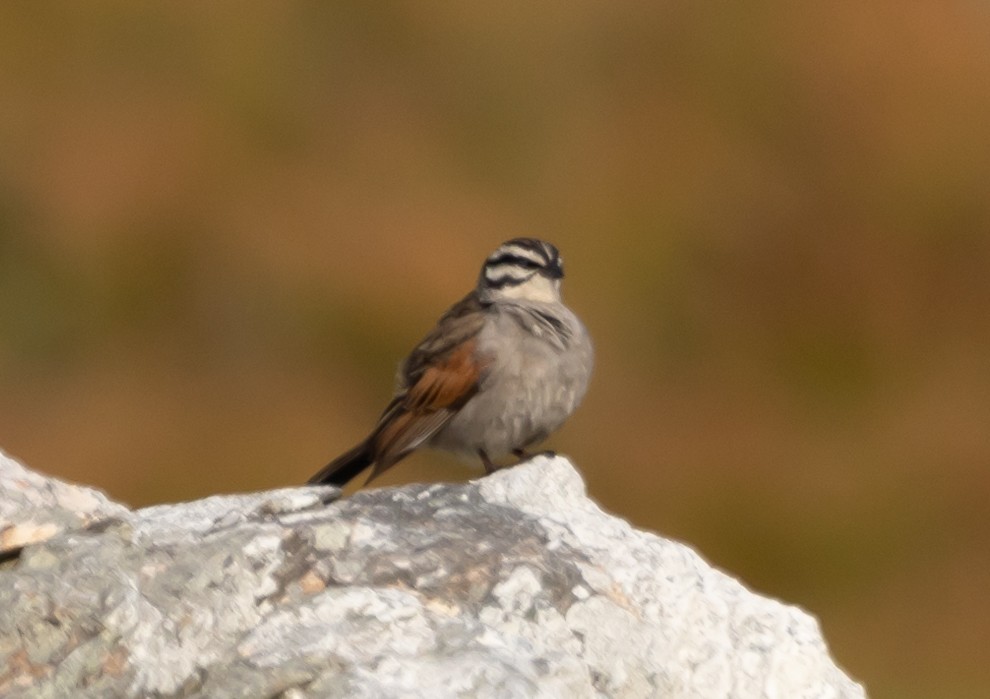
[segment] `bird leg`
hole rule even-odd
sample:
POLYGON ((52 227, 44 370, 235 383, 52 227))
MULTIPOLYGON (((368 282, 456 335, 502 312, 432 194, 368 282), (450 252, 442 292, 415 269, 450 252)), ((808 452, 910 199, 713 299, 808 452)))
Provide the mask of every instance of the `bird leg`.
POLYGON ((522 448, 512 449, 512 454, 518 458, 517 465, 523 462, 532 458, 532 455, 528 453, 525 449, 522 448))
POLYGON ((495 472, 499 468, 498 465, 491 461, 487 454, 483 449, 479 449, 478 454, 483 464, 487 476, 495 472))
POLYGON ((552 450, 546 450, 535 454, 527 452, 524 448, 518 448, 511 451, 518 459, 516 465, 520 464, 523 462, 531 459, 538 455, 550 458, 556 457, 556 452, 552 450))

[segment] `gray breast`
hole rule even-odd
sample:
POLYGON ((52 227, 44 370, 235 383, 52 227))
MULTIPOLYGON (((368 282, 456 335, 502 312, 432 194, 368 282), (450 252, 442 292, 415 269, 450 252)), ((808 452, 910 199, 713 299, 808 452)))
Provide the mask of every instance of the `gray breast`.
POLYGON ((569 309, 560 304, 501 304, 490 316, 479 336, 479 352, 491 357, 492 363, 479 391, 432 441, 435 447, 474 454, 481 448, 493 459, 517 449, 535 445, 561 426, 578 405, 587 388, 593 364, 593 350, 585 328, 569 309))

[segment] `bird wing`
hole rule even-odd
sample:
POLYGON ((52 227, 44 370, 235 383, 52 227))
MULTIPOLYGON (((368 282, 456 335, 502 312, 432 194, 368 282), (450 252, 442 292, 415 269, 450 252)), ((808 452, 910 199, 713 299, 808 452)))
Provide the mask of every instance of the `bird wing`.
POLYGON ((448 423, 462 406, 477 392, 490 364, 489 359, 478 353, 478 335, 485 321, 485 308, 474 294, 470 294, 443 315, 437 326, 413 351, 400 368, 397 394, 384 412, 370 439, 375 465, 369 481, 428 440, 448 423))
POLYGON ((413 386, 430 366, 442 361, 460 346, 476 337, 483 327, 487 314, 487 306, 480 302, 475 292, 471 292, 445 312, 441 317, 434 328, 416 347, 401 365, 399 370, 397 395, 413 386))

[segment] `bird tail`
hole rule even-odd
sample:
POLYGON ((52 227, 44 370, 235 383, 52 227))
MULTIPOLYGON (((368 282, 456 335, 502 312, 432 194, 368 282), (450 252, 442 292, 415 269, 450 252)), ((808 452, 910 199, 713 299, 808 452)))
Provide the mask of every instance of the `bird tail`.
POLYGON ((342 487, 375 461, 368 441, 364 441, 335 459, 309 479, 307 483, 311 485, 326 484, 342 487))

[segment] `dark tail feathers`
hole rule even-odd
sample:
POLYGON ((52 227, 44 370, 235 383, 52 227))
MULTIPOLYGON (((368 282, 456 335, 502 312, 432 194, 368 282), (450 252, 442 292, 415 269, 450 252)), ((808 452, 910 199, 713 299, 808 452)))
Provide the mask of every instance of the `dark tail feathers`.
POLYGON ((368 442, 363 442, 335 459, 308 480, 308 484, 312 485, 321 484, 327 484, 342 487, 374 462, 368 442))

